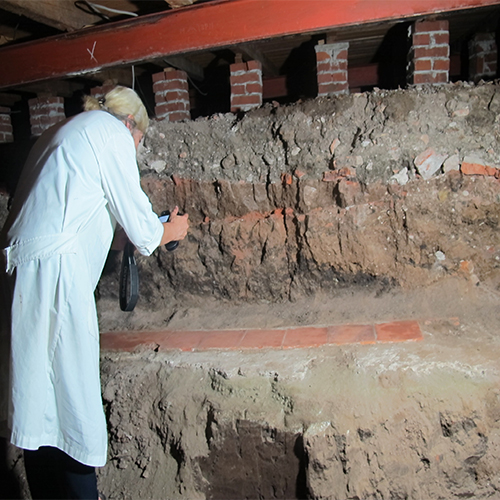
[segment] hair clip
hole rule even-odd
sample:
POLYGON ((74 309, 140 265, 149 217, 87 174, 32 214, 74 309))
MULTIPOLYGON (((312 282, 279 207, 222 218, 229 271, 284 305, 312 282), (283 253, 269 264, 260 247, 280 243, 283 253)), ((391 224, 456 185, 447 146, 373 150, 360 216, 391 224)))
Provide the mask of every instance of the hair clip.
POLYGON ((105 98, 100 98, 99 97, 98 102, 101 107, 103 107, 105 102, 105 98))

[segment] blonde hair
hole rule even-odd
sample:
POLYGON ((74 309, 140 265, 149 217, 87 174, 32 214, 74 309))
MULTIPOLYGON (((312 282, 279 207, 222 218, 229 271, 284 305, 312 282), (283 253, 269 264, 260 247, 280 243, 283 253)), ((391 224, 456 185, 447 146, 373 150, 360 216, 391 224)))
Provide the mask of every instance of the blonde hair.
POLYGON ((123 121, 129 120, 128 116, 132 114, 135 127, 145 134, 149 125, 149 120, 146 109, 142 101, 135 91, 129 88, 121 86, 117 86, 110 91, 102 98, 97 98, 93 96, 84 96, 84 111, 97 110, 103 110, 108 112, 117 118, 123 121))

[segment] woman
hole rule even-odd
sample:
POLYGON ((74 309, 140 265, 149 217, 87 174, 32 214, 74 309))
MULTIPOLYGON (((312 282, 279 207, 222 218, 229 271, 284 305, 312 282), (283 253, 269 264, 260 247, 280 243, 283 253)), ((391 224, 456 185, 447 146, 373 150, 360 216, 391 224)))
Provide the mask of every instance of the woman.
POLYGON ((136 150, 148 126, 148 118, 143 103, 133 90, 117 86, 101 100, 89 97, 85 101, 85 112, 60 123, 43 134, 33 148, 21 175, 10 213, 0 237, 8 286, 10 319, 4 340, 10 342, 10 373, 5 399, 4 429, 12 444, 24 449, 28 481, 34 498, 97 498, 95 467, 105 465, 107 451, 107 435, 100 391, 99 366, 99 334, 94 293, 117 227, 121 227, 140 253, 148 256, 160 245, 185 238, 188 228, 188 216, 178 216, 176 207, 168 223, 161 224, 141 186, 136 161, 136 150), (64 484, 61 490, 56 487, 61 480, 64 484), (53 471, 58 477, 46 476, 53 471))

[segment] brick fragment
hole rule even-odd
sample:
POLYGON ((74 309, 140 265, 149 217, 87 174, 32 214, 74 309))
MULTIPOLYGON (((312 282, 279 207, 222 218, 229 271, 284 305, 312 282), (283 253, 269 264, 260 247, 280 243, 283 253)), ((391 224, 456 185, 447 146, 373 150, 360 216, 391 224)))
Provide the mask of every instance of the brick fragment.
POLYGON ((498 168, 490 166, 478 159, 474 159, 470 157, 466 157, 462 163, 461 168, 462 174, 467 175, 495 176, 497 176, 498 172, 498 168))

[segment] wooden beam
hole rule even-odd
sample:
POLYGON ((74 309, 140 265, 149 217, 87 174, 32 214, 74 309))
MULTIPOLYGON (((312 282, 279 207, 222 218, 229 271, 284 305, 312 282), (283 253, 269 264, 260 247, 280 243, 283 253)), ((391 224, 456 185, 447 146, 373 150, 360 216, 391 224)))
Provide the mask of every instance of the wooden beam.
POLYGON ((288 92, 287 85, 287 77, 284 75, 271 78, 263 79, 263 99, 271 99, 276 98, 283 97, 287 96, 288 92))
POLYGON ((348 67, 348 82, 350 88, 354 88, 372 86, 376 86, 378 83, 378 64, 371 64, 366 66, 354 67, 348 67))
POLYGON ((84 88, 83 84, 70 80, 61 80, 54 82, 43 82, 31 83, 17 89, 23 92, 27 92, 39 95, 45 95, 49 94, 53 96, 66 97, 71 97, 75 92, 84 88))
POLYGON ((22 100, 22 96, 18 94, 6 93, 4 93, 0 92, 0 106, 11 107, 12 107, 18 102, 22 100))
MULTIPOLYGON (((352 67, 348 67, 348 80, 350 88, 355 88, 373 86, 377 85, 378 81, 378 64, 371 64, 366 66, 352 67)), ((272 78, 267 78, 263 79, 263 99, 270 99, 288 96, 287 80, 287 76, 283 75, 272 78)))
POLYGON ((302 33, 319 33, 339 27, 415 17, 438 13, 496 5, 500 5, 498 0, 295 0, 286 3, 286 9, 282 0, 219 0, 141 17, 37 41, 0 48, 0 60, 5 70, 0 72, 0 88, 7 88, 24 83, 88 73, 109 67, 160 59, 167 56, 231 46, 251 41, 302 33))
POLYGON ((191 61, 185 57, 173 55, 163 58, 163 62, 177 69, 185 71, 190 77, 198 81, 202 81, 204 78, 204 69, 199 65, 191 61))
POLYGON ((75 7, 73 1, 63 0, 45 0, 41 1, 25 0, 1 0, 1 8, 7 11, 24 16, 35 21, 52 27, 62 31, 70 31, 77 30, 100 21, 100 17, 96 15, 91 15, 75 7))

